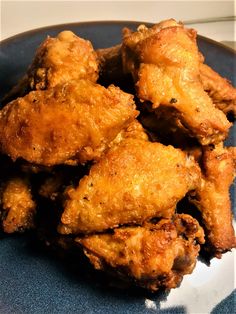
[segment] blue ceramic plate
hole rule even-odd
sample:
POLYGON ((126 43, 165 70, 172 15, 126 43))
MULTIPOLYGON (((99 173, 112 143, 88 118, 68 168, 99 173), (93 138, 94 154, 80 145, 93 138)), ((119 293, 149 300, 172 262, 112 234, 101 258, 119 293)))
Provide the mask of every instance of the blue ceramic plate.
MULTIPOLYGON (((36 247, 29 235, 7 237, 3 236, 0 241, 0 313, 6 314, 21 313, 121 313, 204 313, 234 313, 234 297, 233 293, 234 285, 233 275, 234 271, 234 258, 231 252, 225 254, 221 260, 213 259, 210 268, 199 261, 193 273, 185 277, 180 287, 173 290, 168 294, 159 293, 151 295, 142 291, 130 290, 120 290, 116 288, 109 288, 102 284, 102 280, 87 274, 87 270, 82 265, 74 263, 73 268, 51 256, 46 254, 36 247)), ((59 32, 66 29, 71 30, 80 36, 91 40, 95 48, 100 48, 112 46, 121 42, 121 31, 124 26, 135 28, 141 22, 91 22, 85 23, 67 24, 43 28, 27 32, 10 38, 0 43, 0 98, 22 77, 31 61, 37 46, 44 40, 47 35, 55 36, 59 32)), ((198 41, 200 49, 206 58, 206 62, 222 75, 232 81, 234 80, 235 52, 209 39, 198 36, 198 41)), ((233 129, 227 144, 233 146, 233 129)))

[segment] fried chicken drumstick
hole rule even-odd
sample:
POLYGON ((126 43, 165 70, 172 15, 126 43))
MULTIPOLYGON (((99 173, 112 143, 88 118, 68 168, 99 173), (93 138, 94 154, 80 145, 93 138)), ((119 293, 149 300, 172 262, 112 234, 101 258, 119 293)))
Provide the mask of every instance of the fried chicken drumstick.
POLYGON ((223 148, 220 144, 213 149, 211 148, 205 148, 203 156, 203 177, 202 182, 196 190, 196 196, 191 200, 201 212, 206 234, 206 250, 214 256, 221 257, 222 253, 230 250, 236 246, 236 240, 232 223, 232 218, 230 197, 229 190, 234 178, 234 164, 233 151, 227 148, 223 148))

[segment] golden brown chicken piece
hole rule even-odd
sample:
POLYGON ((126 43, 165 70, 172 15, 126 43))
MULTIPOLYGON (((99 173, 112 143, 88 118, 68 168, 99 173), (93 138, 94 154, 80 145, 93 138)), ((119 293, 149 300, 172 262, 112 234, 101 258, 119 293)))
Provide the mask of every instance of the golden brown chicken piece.
POLYGON ((90 41, 80 38, 70 31, 63 31, 55 38, 48 37, 40 46, 37 51, 33 62, 28 71, 28 76, 30 88, 34 90, 50 88, 55 87, 56 85, 71 81, 72 80, 86 79, 96 83, 98 76, 98 67, 96 54, 90 41))
POLYGON ((196 42, 196 31, 186 29, 180 24, 173 20, 167 20, 156 25, 149 29, 142 24, 137 31, 133 33, 126 29, 124 32, 123 44, 122 49, 124 69, 126 73, 132 73, 134 80, 136 83, 137 94, 141 101, 146 101, 150 102, 153 110, 157 110, 160 105, 168 106, 174 108, 178 111, 182 124, 188 129, 192 135, 198 139, 201 144, 205 145, 222 141, 227 135, 230 124, 223 112, 216 108, 211 99, 204 90, 201 82, 199 78, 200 74, 200 62, 199 53, 196 42))
POLYGON ((200 77, 205 91, 207 91, 209 95, 212 99, 217 108, 221 109, 225 114, 232 113, 236 118, 236 90, 227 79, 223 78, 210 67, 205 64, 200 64, 200 77))
POLYGON ((178 286, 182 280, 183 276, 192 272, 194 268, 200 247, 199 243, 204 243, 204 234, 203 230, 195 219, 188 215, 181 214, 174 217, 173 221, 169 219, 163 219, 154 224, 148 223, 143 226, 129 227, 114 229, 113 233, 105 234, 92 235, 82 238, 77 238, 76 241, 81 244, 87 257, 96 269, 115 273, 126 281, 131 281, 140 286, 148 289, 152 291, 156 291, 160 288, 170 289, 178 286))
POLYGON ((26 230, 34 228, 34 221, 36 210, 36 204, 32 198, 30 185, 27 179, 20 177, 15 177, 10 179, 6 182, 2 184, 1 189, 1 193, 0 200, 2 227, 5 233, 10 233, 17 232, 26 230))
POLYGON ((84 177, 80 182, 77 188, 69 188, 66 194, 67 198, 59 229, 59 233, 68 234, 72 233, 76 234, 81 232, 86 233, 97 231, 101 231, 121 225, 130 223, 139 224, 154 217, 171 217, 174 212, 176 204, 189 191, 194 189, 199 183, 200 169, 192 159, 187 157, 185 153, 170 146, 165 146, 159 143, 153 143, 138 139, 127 138, 119 144, 110 149, 106 155, 96 164, 91 167, 89 175, 84 177))
MULTIPOLYGON (((61 197, 63 193, 62 192, 66 187, 74 182, 78 182, 78 180, 82 178, 87 170, 87 169, 75 167, 68 166, 64 166, 64 167, 57 170, 52 169, 48 174, 38 190, 39 195, 43 197, 48 199, 55 200, 61 197)), ((127 128, 122 130, 116 137, 114 140, 109 143, 108 148, 109 149, 115 145, 118 145, 119 143, 127 138, 136 138, 146 140, 148 140, 148 136, 140 123, 136 119, 132 122, 131 122, 127 128)))
POLYGON ((57 164, 76 162, 83 162, 98 158, 106 147, 117 135, 123 128, 127 127, 132 120, 134 120, 138 113, 135 109, 132 95, 124 93, 117 87, 111 86, 107 89, 101 86, 86 80, 80 80, 77 82, 74 81, 64 85, 59 85, 53 89, 41 91, 30 92, 26 97, 16 99, 3 108, 0 112, 0 147, 3 152, 10 156, 14 160, 21 157, 29 162, 41 165, 50 166, 57 164))
POLYGON ((233 181, 234 177, 234 160, 232 155, 232 151, 219 145, 214 149, 206 148, 203 157, 203 178, 202 183, 196 191, 196 196, 192 200, 201 212, 206 232, 206 250, 213 255, 220 258, 221 254, 235 247, 236 245, 236 240, 232 223, 232 218, 229 188, 233 181))
MULTIPOLYGON (((231 84, 228 80, 222 77, 209 66, 200 62, 200 79, 203 85, 204 90, 208 93, 216 107, 221 110, 226 114, 231 113, 236 117, 236 89, 231 84)), ((107 81, 109 83, 114 82, 118 82, 123 80, 125 76, 122 66, 122 53, 121 44, 115 46, 103 49, 95 50, 98 56, 99 70, 99 74, 103 81, 107 81)), ((204 57, 202 57, 202 62, 204 61, 204 57)))
POLYGON ((87 79, 93 82, 96 82, 98 75, 98 67, 97 56, 90 41, 82 39, 70 31, 63 31, 54 38, 48 37, 44 40, 37 50, 34 58, 25 76, 21 80, 10 92, 3 100, 4 104, 17 97, 26 95, 29 91, 36 90, 42 90, 52 88, 59 84, 63 84, 72 80, 87 79))

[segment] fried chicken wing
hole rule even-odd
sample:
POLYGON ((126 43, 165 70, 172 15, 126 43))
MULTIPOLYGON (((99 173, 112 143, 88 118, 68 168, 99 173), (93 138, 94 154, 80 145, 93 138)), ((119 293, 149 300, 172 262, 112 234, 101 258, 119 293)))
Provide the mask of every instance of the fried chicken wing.
POLYGON ((156 291, 160 288, 170 289, 178 286, 182 280, 183 276, 192 272, 195 265, 200 247, 199 243, 204 243, 204 233, 197 221, 188 215, 176 215, 173 220, 163 219, 155 224, 148 223, 140 227, 126 227, 115 229, 113 233, 109 234, 105 234, 91 235, 84 238, 77 238, 76 241, 81 244, 87 257, 96 269, 114 272, 123 279, 127 281, 132 281, 137 285, 144 287, 152 291, 156 291))
POLYGON ((138 113, 135 109, 132 95, 124 93, 117 87, 111 86, 106 89, 99 85, 86 80, 80 80, 77 82, 71 82, 65 85, 59 85, 53 89, 42 91, 38 91, 32 92, 23 98, 19 98, 5 106, 0 113, 0 147, 2 151, 10 156, 14 160, 18 158, 23 158, 29 162, 41 165, 50 166, 57 164, 69 163, 70 161, 81 162, 98 158, 106 147, 117 135, 123 128, 127 127, 132 120, 134 120, 138 113))
POLYGON ((227 79, 223 78, 210 67, 205 64, 201 64, 200 67, 200 77, 205 91, 207 91, 209 95, 212 99, 214 104, 226 114, 231 113, 236 117, 236 90, 227 79))
POLYGON ((185 153, 172 147, 137 139, 128 138, 117 145, 116 145, 96 164, 91 167, 89 175, 84 177, 80 182, 77 188, 68 188, 66 195, 67 199, 59 230, 63 234, 100 231, 115 227, 119 225, 132 223, 139 224, 154 217, 172 217, 176 204, 188 191, 194 189, 199 182, 200 169, 192 159, 187 157, 185 153))
POLYGON ((34 58, 25 76, 20 81, 9 93, 3 100, 4 104, 17 97, 26 95, 29 91, 36 90, 42 90, 52 88, 59 84, 63 84, 72 80, 87 79, 93 82, 96 82, 98 77, 98 67, 97 56, 90 41, 82 39, 70 31, 63 31, 54 38, 52 37, 47 37, 42 43, 37 50, 34 58))
POLYGON ((205 148, 205 151, 203 155, 203 178, 202 183, 196 191, 197 194, 195 199, 191 199, 201 212, 206 232, 206 237, 207 251, 217 257, 221 257, 222 253, 228 251, 236 246, 236 240, 232 223, 231 203, 230 202, 229 188, 233 181, 234 175, 234 160, 232 155, 232 151, 219 145, 214 149, 205 148))
MULTIPOLYGON (((216 107, 221 110, 226 114, 231 113, 236 117, 236 90, 228 80, 222 77, 209 66, 201 62, 200 63, 200 79, 203 85, 204 90, 208 93, 216 107)), ((122 44, 107 48, 95 50, 98 56, 99 69, 99 73, 103 81, 114 82, 118 82, 123 80, 125 76, 123 71, 122 60, 122 44)), ((204 61, 204 57, 202 57, 202 61, 204 61)))
POLYGON ((151 102, 153 110, 158 110, 159 105, 169 106, 177 110, 182 123, 201 144, 205 145, 222 141, 227 135, 230 124, 223 112, 215 107, 211 99, 204 90, 201 82, 199 78, 200 74, 200 60, 199 53, 196 42, 196 33, 193 29, 188 30, 173 20, 167 20, 156 25, 149 29, 142 24, 135 33, 125 29, 122 50, 123 58, 123 64, 125 72, 132 74, 135 82, 136 82, 137 94, 141 101, 147 101, 151 102))
POLYGON ((6 182, 2 184, 1 188, 0 203, 0 211, 2 223, 2 227, 5 233, 12 233, 34 228, 34 222, 36 210, 36 204, 32 197, 31 190, 29 182, 26 178, 20 177, 15 177, 10 179, 6 182))

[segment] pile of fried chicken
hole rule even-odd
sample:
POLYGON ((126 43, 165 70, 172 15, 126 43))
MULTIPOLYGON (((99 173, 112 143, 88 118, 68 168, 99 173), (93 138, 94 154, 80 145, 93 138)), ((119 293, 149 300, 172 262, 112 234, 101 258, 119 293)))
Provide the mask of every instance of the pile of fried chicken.
POLYGON ((236 151, 235 147, 223 147, 232 124, 227 117, 236 117, 236 90, 227 79, 223 78, 203 62, 204 58, 197 47, 195 30, 185 28, 183 24, 171 19, 159 23, 149 28, 141 24, 135 32, 124 28, 122 44, 116 46, 95 51, 91 43, 69 31, 63 31, 55 38, 48 37, 40 46, 25 76, 2 100, 0 115, 0 218, 2 230, 6 233, 22 232, 33 228, 46 246, 54 246, 66 252, 72 248, 82 252, 97 270, 102 270, 125 281, 152 291, 175 288, 181 283, 183 276, 193 271, 200 250, 210 258, 214 257, 221 258, 222 254, 236 247, 236 241, 233 228, 229 189, 235 174, 236 151))

